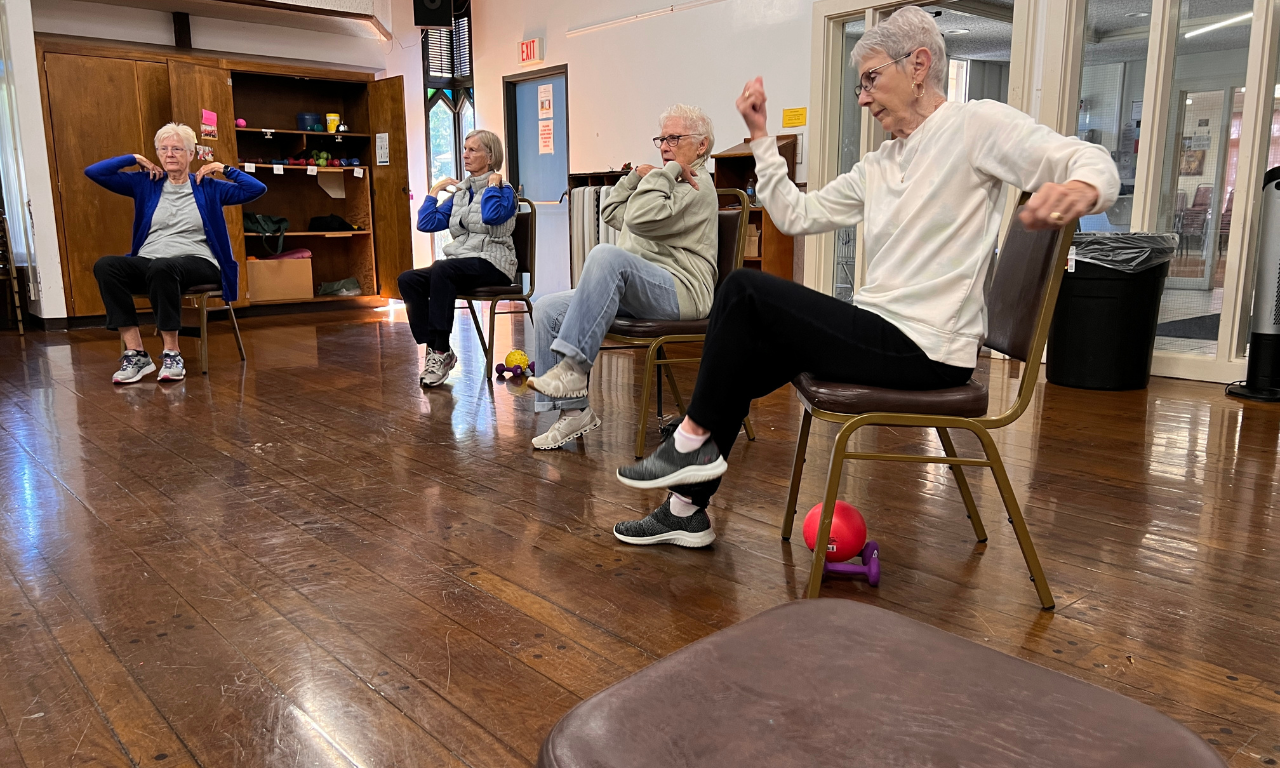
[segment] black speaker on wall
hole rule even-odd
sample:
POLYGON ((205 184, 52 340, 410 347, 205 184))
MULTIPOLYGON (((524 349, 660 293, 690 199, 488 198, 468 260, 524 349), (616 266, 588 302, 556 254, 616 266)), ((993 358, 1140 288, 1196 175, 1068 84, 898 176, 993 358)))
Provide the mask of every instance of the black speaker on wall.
POLYGON ((452 0, 413 0, 414 16, 414 25, 421 28, 436 28, 451 29, 453 24, 453 15, 452 0))

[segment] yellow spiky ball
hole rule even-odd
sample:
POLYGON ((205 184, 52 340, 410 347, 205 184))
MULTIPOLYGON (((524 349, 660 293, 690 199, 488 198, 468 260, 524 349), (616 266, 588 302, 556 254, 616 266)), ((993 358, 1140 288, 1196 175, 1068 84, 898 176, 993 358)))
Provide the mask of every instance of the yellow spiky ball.
POLYGON ((513 369, 517 366, 520 366, 522 370, 528 370, 529 364, 529 359, 526 353, 522 350, 516 349, 508 353, 504 360, 504 365, 508 370, 513 369))

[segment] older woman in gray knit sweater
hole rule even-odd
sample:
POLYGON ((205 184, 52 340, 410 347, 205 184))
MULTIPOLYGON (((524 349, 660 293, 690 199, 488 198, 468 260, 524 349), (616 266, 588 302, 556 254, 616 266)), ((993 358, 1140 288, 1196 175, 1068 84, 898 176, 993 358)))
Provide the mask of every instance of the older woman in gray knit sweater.
POLYGON ((588 255, 576 290, 544 296, 534 307, 537 370, 545 372, 527 383, 538 393, 535 411, 557 411, 560 415, 545 433, 532 439, 535 449, 552 450, 601 425, 587 401, 588 376, 607 330, 617 315, 662 320, 695 320, 709 316, 717 277, 717 196, 713 179, 704 167, 715 140, 710 119, 699 108, 678 104, 667 109, 660 118, 660 135, 653 140, 661 152, 663 166, 642 165, 619 181, 601 204, 606 223, 621 231, 616 245, 598 244, 588 255))
POLYGON ((419 383, 430 388, 443 383, 458 361, 448 342, 453 328, 455 298, 459 292, 469 292, 481 287, 513 285, 517 266, 513 240, 517 202, 513 188, 502 180, 503 149, 499 138, 488 130, 473 130, 464 140, 463 165, 470 175, 461 182, 446 177, 434 185, 419 211, 418 230, 425 232, 449 231, 453 239, 430 267, 402 272, 397 281, 405 304, 411 329, 416 341, 429 347, 419 383), (447 186, 457 187, 453 197, 440 204, 437 195, 447 186))

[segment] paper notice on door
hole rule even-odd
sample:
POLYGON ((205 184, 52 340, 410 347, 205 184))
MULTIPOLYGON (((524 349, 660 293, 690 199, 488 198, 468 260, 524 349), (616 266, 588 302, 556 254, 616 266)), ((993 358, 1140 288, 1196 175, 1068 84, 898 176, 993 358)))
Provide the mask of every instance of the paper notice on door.
POLYGON ((539 145, 539 154, 554 154, 554 120, 539 121, 538 127, 539 145))
POLYGON ((362 178, 364 175, 364 169, 359 167, 353 168, 354 178, 362 178))
POLYGON ((553 84, 538 85, 538 119, 541 120, 553 118, 553 84))
POLYGON ((247 172, 252 173, 256 172, 256 163, 244 163, 244 171, 247 172))
POLYGON ((377 133, 375 137, 376 160, 376 164, 381 166, 390 164, 389 153, 389 133, 377 133))

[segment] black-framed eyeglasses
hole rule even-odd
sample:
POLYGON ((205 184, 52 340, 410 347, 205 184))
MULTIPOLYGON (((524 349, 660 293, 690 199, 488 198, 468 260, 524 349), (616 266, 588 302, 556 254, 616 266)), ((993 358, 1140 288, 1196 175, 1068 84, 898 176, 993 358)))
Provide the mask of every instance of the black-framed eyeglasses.
POLYGON ((678 146, 680 140, 687 137, 695 136, 695 134, 672 134, 672 135, 656 137, 652 138, 655 147, 660 149, 664 144, 668 144, 674 147, 678 146))
POLYGON ((860 84, 854 87, 854 94, 857 98, 864 90, 869 92, 874 91, 877 80, 879 76, 871 77, 880 70, 906 58, 910 57, 914 51, 899 58, 873 68, 862 74, 860 80, 860 84))

